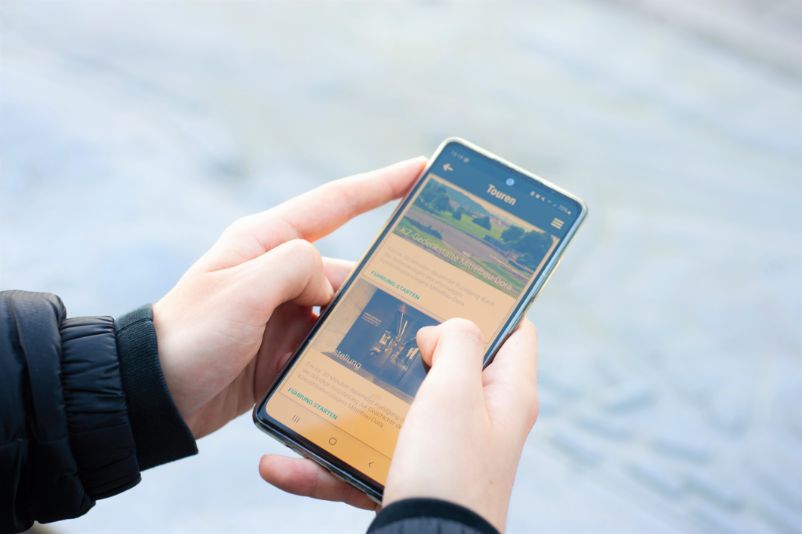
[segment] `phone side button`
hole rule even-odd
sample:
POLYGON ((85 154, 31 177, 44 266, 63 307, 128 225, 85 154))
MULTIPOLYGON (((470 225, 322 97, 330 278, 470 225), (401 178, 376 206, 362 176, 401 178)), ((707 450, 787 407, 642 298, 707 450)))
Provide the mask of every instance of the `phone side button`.
MULTIPOLYGON (((535 296, 535 298, 541 294, 551 280, 552 276, 561 264, 563 260, 563 256, 560 256, 554 266, 551 270, 547 275, 542 285, 535 296)), ((531 307, 531 302, 530 305, 531 307)))

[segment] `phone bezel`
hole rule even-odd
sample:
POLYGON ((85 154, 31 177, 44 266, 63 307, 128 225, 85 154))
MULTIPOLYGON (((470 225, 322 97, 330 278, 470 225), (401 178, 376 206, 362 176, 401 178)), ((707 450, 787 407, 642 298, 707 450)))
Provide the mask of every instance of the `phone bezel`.
POLYGON ((484 366, 491 362, 498 349, 518 324, 541 289, 545 286, 560 260, 566 247, 586 217, 588 209, 582 200, 569 192, 534 174, 529 172, 470 142, 458 137, 449 137, 441 143, 404 199, 400 202, 334 298, 288 361, 266 394, 253 410, 253 419, 256 426, 301 455, 317 462, 336 476, 367 494, 374 502, 381 503, 384 487, 329 452, 313 443, 270 416, 262 416, 264 405, 296 362, 327 317, 337 306, 341 297, 351 285, 384 238, 399 216, 421 186, 424 177, 428 175, 435 161, 450 144, 457 143, 567 197, 578 204, 580 212, 538 277, 533 282, 503 325, 484 357, 484 366))

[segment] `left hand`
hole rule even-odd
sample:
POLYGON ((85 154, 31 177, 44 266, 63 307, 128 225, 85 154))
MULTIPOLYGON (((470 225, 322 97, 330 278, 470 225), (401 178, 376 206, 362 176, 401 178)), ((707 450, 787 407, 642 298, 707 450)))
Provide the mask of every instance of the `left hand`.
POLYGON ((327 305, 352 268, 352 263, 320 257, 312 242, 330 233, 355 216, 404 195, 419 175, 425 163, 425 158, 414 158, 378 170, 331 182, 267 211, 241 218, 226 229, 218 240, 153 307, 161 364, 167 384, 178 410, 196 437, 211 433, 250 408, 264 394, 294 350, 306 335, 316 319, 312 307, 327 305))

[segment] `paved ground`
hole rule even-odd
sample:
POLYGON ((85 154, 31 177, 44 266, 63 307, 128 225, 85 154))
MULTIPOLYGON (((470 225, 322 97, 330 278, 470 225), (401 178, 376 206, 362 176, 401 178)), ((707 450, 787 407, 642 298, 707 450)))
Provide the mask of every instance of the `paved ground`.
MULTIPOLYGON (((432 150, 442 138, 458 133, 584 196, 591 208, 590 219, 533 311, 541 336, 542 416, 527 446, 510 513, 511 532, 801 531, 802 507, 802 236, 802 92, 800 2, 600 2, 568 0, 530 4, 418 3, 411 5, 292 3, 58 3, 6 0, 0 7, 0 286, 57 291, 74 314, 119 313, 160 296, 230 220, 266 207, 331 178, 432 150)), ((101 503, 87 517, 57 525, 60 532, 354 532, 368 525, 370 514, 282 495, 259 482, 255 467, 260 452, 282 449, 255 430, 245 416, 200 443, 200 456, 146 473, 141 485, 124 495, 101 503)), ((357 258, 389 212, 372 213, 320 244, 327 254, 357 258)))

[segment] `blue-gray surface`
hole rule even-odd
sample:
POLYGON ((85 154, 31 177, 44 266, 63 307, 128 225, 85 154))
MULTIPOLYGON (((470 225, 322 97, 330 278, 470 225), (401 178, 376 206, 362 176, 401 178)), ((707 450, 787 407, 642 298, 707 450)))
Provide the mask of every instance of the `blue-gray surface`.
MULTIPOLYGON (((622 5, 567 0, 534 4, 446 4, 395 5, 295 3, 74 3, 3 1, 0 12, 0 286, 58 292, 73 314, 116 314, 159 297, 229 222, 330 179, 431 150, 447 135, 462 135, 586 197, 592 214, 558 272, 531 312, 540 331, 542 414, 524 453, 510 514, 512 532, 802 531, 802 81, 790 63, 774 62, 622 5)), ((255 470, 259 454, 283 448, 254 429, 246 415, 200 443, 199 456, 145 473, 142 484, 121 496, 102 502, 84 518, 57 525, 62 532, 350 532, 363 530, 372 515, 339 505, 286 496, 262 483, 255 470)), ((357 258, 389 212, 385 208, 353 223, 319 244, 325 254, 357 258)), ((737 28, 726 35, 738 45, 737 28)))

